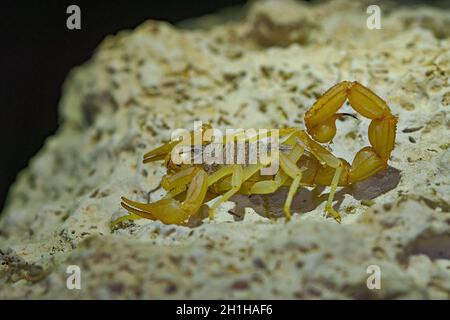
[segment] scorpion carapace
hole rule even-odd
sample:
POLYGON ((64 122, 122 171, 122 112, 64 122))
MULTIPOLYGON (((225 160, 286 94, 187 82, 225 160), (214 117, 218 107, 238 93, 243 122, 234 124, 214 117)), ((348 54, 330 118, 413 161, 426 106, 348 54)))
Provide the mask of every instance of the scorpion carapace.
MULTIPOLYGON (((236 194, 271 194, 281 187, 288 187, 289 191, 284 206, 284 211, 287 221, 291 218, 290 206, 294 196, 300 186, 330 186, 330 191, 324 210, 337 221, 341 222, 341 215, 331 207, 337 186, 346 186, 365 179, 386 168, 395 143, 397 118, 392 114, 386 102, 369 89, 357 82, 343 81, 334 86, 322 95, 306 113, 304 118, 307 131, 296 128, 283 128, 278 131, 281 143, 277 155, 279 169, 271 175, 261 175, 260 170, 267 164, 221 164, 213 166, 202 164, 188 164, 175 165, 171 159, 172 150, 181 142, 171 141, 145 154, 143 163, 164 160, 167 171, 161 182, 161 187, 167 191, 167 195, 161 200, 151 203, 138 203, 123 197, 121 205, 130 213, 113 221, 112 227, 123 221, 144 218, 160 221, 167 224, 186 225, 189 219, 199 214, 201 208, 210 200, 219 197, 209 209, 209 218, 213 219, 215 209, 236 194), (336 134, 336 120, 344 115, 338 112, 347 99, 351 107, 357 112, 371 121, 368 131, 370 145, 361 149, 355 156, 351 165, 346 160, 336 157, 321 144, 330 142, 336 134)), ((205 124, 200 130, 211 127, 205 124)), ((192 137, 196 132, 190 132, 192 137)))

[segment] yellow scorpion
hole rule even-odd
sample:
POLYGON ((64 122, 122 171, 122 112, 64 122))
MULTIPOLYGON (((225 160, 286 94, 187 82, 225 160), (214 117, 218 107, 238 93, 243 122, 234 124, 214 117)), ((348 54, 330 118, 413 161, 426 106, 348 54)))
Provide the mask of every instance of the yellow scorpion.
POLYGON ((167 171, 161 182, 161 186, 167 191, 167 195, 160 200, 152 203, 139 203, 123 197, 121 205, 130 213, 112 222, 112 227, 123 221, 143 218, 160 221, 166 224, 186 225, 189 219, 200 214, 200 209, 207 201, 219 197, 209 209, 209 218, 213 219, 215 209, 236 194, 252 195, 257 194, 269 194, 284 186, 289 188, 283 209, 287 220, 291 218, 290 208, 293 198, 300 186, 331 186, 325 209, 326 213, 334 218, 337 222, 341 222, 341 216, 332 206, 334 194, 338 186, 346 186, 365 179, 386 168, 395 143, 397 119, 392 113, 386 102, 369 89, 357 82, 342 81, 331 88, 322 95, 305 114, 304 119, 307 131, 296 128, 284 128, 279 130, 279 136, 284 147, 279 149, 279 169, 273 175, 261 175, 259 170, 268 164, 221 164, 213 167, 203 164, 175 165, 171 160, 171 152, 180 141, 171 141, 145 154, 143 163, 164 160, 167 171), (335 156, 320 143, 330 143, 336 133, 336 120, 344 115, 337 112, 347 99, 351 107, 357 112, 371 121, 368 131, 370 144, 357 152, 351 165, 345 160, 335 156))

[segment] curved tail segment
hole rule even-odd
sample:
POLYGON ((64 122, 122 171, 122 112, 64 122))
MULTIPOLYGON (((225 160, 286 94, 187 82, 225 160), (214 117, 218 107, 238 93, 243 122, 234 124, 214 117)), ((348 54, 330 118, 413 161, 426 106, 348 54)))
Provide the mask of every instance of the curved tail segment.
POLYGON ((350 169, 349 176, 349 183, 351 183, 362 180, 386 168, 387 163, 395 144, 396 127, 398 119, 392 114, 386 102, 369 89, 357 82, 342 81, 330 89, 321 97, 317 101, 305 114, 305 124, 309 133, 315 141, 322 143, 330 142, 334 137, 336 133, 336 121, 341 115, 338 111, 347 100, 352 108, 361 115, 372 120, 369 126, 368 133, 371 146, 362 148, 355 156, 350 169))

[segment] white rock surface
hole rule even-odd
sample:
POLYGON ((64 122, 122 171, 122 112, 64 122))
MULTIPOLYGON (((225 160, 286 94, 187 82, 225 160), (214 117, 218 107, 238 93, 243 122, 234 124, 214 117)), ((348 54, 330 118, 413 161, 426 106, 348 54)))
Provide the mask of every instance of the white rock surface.
MULTIPOLYGON (((409 8, 382 7, 382 30, 368 30, 366 26, 366 5, 350 1, 335 1, 318 5, 281 1, 261 1, 252 6, 244 19, 199 30, 181 30, 162 22, 150 21, 135 30, 108 37, 99 47, 91 61, 73 71, 67 79, 60 107, 62 122, 60 129, 20 175, 9 196, 8 204, 0 219, 0 298, 382 298, 450 298, 450 152, 449 113, 450 103, 450 11, 430 8, 409 8), (341 226, 323 216, 325 190, 320 198, 304 188, 296 197, 294 220, 287 224, 281 219, 267 219, 256 213, 259 201, 268 200, 275 214, 285 190, 266 198, 239 199, 237 210, 248 211, 243 221, 235 221, 228 211, 234 205, 230 201, 220 208, 218 221, 193 228, 164 225, 157 221, 139 220, 113 232, 109 228, 112 217, 124 214, 119 204, 122 195, 144 202, 148 191, 155 188, 164 172, 160 164, 142 165, 141 160, 144 153, 167 139, 175 128, 192 128, 195 120, 210 122, 217 127, 275 128, 285 126, 303 126, 303 114, 319 95, 337 82, 344 79, 361 81, 385 99, 399 118, 396 147, 390 162, 392 168, 356 186, 338 192, 339 209, 345 217, 341 226), (65 269, 70 265, 79 265, 83 275, 82 290, 67 290, 65 269), (369 290, 366 284, 370 264, 381 268, 381 290, 369 290)), ((339 123, 339 133, 331 148, 336 154, 348 158, 367 143, 367 120, 349 120, 339 123)))

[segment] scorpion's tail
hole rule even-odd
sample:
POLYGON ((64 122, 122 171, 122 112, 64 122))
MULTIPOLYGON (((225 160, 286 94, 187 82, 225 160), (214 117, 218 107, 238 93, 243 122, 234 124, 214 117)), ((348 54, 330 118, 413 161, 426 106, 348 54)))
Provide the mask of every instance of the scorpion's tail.
POLYGON ((353 109, 363 116, 372 120, 368 130, 369 139, 371 146, 364 147, 356 154, 351 166, 349 174, 349 183, 351 183, 362 180, 386 168, 388 160, 394 147, 395 142, 397 119, 392 113, 386 102, 369 89, 357 82, 343 81, 330 89, 321 97, 317 101, 305 115, 305 123, 308 131, 315 140, 322 143, 330 142, 334 137, 336 133, 336 128, 335 121, 341 116, 337 112, 342 106, 347 99, 353 109))

